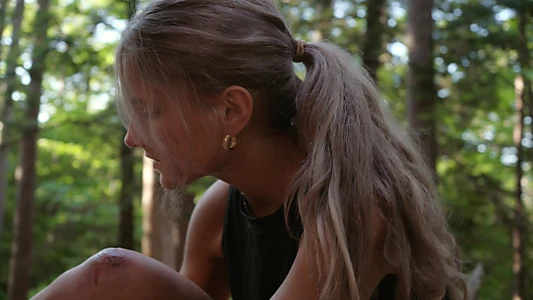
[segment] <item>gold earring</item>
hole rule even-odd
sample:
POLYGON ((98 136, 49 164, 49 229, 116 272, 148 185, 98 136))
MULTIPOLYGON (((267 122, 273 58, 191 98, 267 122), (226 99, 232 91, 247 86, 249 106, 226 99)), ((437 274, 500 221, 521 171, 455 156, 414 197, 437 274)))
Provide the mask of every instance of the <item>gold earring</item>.
POLYGON ((237 144, 237 138, 235 137, 229 136, 231 135, 226 135, 225 139, 224 137, 223 145, 224 149, 229 150, 231 150, 235 148, 237 144))

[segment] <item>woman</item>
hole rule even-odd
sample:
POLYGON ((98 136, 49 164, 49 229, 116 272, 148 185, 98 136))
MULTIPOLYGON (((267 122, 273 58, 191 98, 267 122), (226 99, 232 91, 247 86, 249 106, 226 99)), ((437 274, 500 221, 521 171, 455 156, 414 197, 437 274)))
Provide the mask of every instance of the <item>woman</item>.
MULTIPOLYGON (((118 109, 129 131, 124 141, 128 146, 142 148, 160 174, 164 189, 176 190, 201 177, 210 175, 221 179, 207 191, 194 212, 188 234, 182 276, 169 275, 176 284, 169 288, 167 299, 176 289, 186 297, 208 297, 194 287, 199 286, 211 299, 235 299, 465 299, 464 287, 456 245, 446 226, 432 174, 405 132, 380 107, 380 95, 366 74, 347 53, 330 44, 296 41, 274 5, 268 0, 161 0, 153 2, 128 25, 118 47, 116 58, 118 109), (295 73, 293 61, 306 67, 305 79, 301 80, 295 73)), ((152 282, 130 287, 136 291, 154 288, 152 282)), ((157 266, 151 281, 163 274, 163 267, 157 266)), ((141 266, 133 268, 138 274, 145 274, 141 266)), ((126 256, 136 254, 115 250, 126 256)), ((84 276, 95 274, 94 268, 84 276)), ((129 291, 141 299, 140 293, 129 291)))

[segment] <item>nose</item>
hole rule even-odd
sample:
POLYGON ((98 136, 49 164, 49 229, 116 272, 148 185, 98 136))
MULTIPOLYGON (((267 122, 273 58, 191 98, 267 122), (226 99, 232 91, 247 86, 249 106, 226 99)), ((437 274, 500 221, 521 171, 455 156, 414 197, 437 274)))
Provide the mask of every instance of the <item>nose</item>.
POLYGON ((132 126, 129 126, 125 135, 124 139, 124 143, 127 147, 134 148, 138 148, 142 147, 142 145, 141 141, 137 135, 134 132, 131 127, 132 126))

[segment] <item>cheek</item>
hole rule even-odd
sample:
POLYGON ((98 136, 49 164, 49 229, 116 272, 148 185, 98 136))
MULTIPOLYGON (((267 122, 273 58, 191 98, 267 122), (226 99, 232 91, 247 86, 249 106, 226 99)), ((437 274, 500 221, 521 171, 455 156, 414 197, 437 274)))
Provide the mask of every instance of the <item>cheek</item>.
POLYGON ((169 164, 187 161, 188 157, 190 143, 189 136, 182 130, 171 125, 170 126, 163 124, 157 124, 158 126, 153 128, 151 136, 152 142, 149 150, 153 151, 157 158, 167 164, 169 164))
POLYGON ((214 158, 218 156, 223 149, 222 146, 222 139, 216 134, 212 131, 210 132, 202 132, 197 135, 193 136, 193 150, 192 157, 197 161, 203 161, 207 163, 214 158))
POLYGON ((222 149, 222 139, 217 137, 212 131, 196 130, 192 130, 190 132, 177 128, 168 128, 162 131, 163 147, 159 147, 166 153, 162 154, 167 157, 167 161, 178 165, 185 166, 190 162, 197 167, 204 165, 222 149))
POLYGON ((223 162, 224 153, 226 152, 223 147, 223 143, 224 135, 222 130, 222 126, 214 124, 208 127, 204 125, 200 126, 195 132, 193 137, 193 152, 191 153, 193 162, 196 166, 201 167, 210 172, 219 167, 223 162))
POLYGON ((207 172, 211 171, 216 165, 220 164, 220 157, 224 151, 222 144, 224 137, 224 126, 214 115, 208 115, 204 112, 192 112, 188 114, 188 126, 184 126, 178 117, 170 117, 171 114, 166 115, 165 118, 158 121, 158 131, 164 140, 164 147, 167 157, 166 161, 172 165, 184 167, 190 167, 198 171, 207 172))

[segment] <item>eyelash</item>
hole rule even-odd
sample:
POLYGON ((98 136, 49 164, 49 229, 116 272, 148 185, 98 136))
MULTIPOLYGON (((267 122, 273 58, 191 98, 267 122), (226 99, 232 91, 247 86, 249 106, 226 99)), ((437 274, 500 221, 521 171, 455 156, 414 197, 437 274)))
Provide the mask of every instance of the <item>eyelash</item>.
POLYGON ((149 114, 145 107, 145 103, 143 99, 139 99, 141 112, 142 112, 143 117, 148 118, 153 117, 158 113, 155 110, 150 113, 149 114))

